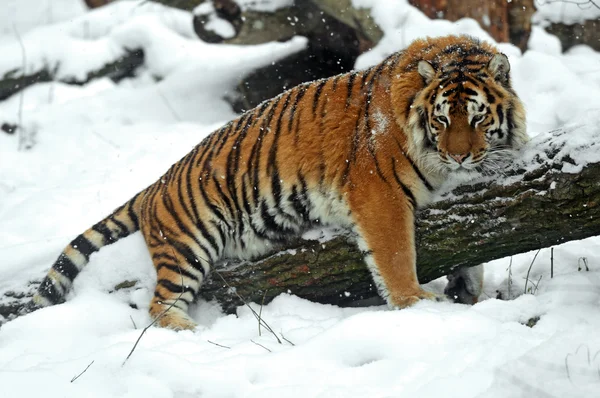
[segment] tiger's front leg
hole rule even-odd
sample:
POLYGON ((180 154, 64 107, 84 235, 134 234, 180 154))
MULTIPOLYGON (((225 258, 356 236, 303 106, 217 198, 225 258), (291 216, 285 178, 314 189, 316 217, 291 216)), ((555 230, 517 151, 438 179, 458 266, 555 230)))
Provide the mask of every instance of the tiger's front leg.
POLYGON ((413 304, 422 299, 430 299, 438 301, 446 301, 444 296, 425 291, 418 282, 416 271, 416 252, 414 234, 414 209, 410 197, 400 190, 390 185, 367 183, 357 187, 349 192, 349 203, 355 224, 355 231, 358 235, 358 241, 359 249, 363 251, 365 260, 380 294, 392 308, 404 308, 413 304))

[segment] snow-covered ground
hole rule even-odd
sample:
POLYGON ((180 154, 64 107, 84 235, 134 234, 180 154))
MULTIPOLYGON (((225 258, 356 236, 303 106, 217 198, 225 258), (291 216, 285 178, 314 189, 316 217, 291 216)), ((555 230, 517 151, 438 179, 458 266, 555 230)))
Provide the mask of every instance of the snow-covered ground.
MULTIPOLYGON (((554 278, 550 278, 550 249, 486 263, 485 291, 479 304, 471 307, 457 304, 423 302, 407 310, 390 311, 382 307, 347 309, 313 303, 284 294, 262 309, 262 316, 283 341, 282 345, 263 328, 262 333, 248 308, 240 307, 237 315, 224 316, 213 303, 200 303, 191 311, 199 326, 194 333, 150 328, 127 363, 122 364, 149 318, 147 308, 156 278, 141 236, 135 234, 93 256, 89 266, 79 275, 67 302, 8 322, 0 328, 0 396, 13 397, 400 397, 557 397, 596 396, 600 388, 600 258, 598 237, 564 244, 554 248, 554 278), (139 280, 136 288, 108 293, 123 280, 139 280), (525 296, 525 277, 531 265, 528 292, 525 296), (523 325, 539 316, 534 328, 523 325), (496 300, 498 290, 509 301, 496 300)), ((144 47, 147 64, 140 75, 117 84, 103 78, 80 87, 54 83, 39 83, 25 90, 22 122, 33 135, 33 148, 17 152, 17 137, 0 132, 0 293, 22 290, 28 280, 39 279, 68 241, 153 181, 211 131, 234 116, 224 99, 240 75, 304 47, 304 39, 249 47, 209 45, 192 37, 189 14, 149 3, 123 1, 87 14, 78 0, 10 0, 0 16, 0 73, 22 65, 21 50, 15 35, 16 27, 28 53, 28 71, 60 61, 63 73, 79 73, 91 65, 115 58, 125 46, 144 47), (56 10, 49 17, 42 7, 56 10)), ((582 46, 562 54, 557 39, 536 28, 526 54, 507 44, 499 46, 510 58, 515 88, 527 105, 530 135, 569 125, 597 124, 600 107, 600 54, 582 46)), ((430 21, 404 1, 352 0, 355 4, 372 7, 372 14, 386 34, 378 46, 357 61, 358 68, 372 64, 419 36, 466 32, 490 40, 474 21, 430 21)), ((18 122, 19 94, 0 103, 0 122, 18 122)), ((428 287, 441 292, 445 281, 437 280, 428 287)))

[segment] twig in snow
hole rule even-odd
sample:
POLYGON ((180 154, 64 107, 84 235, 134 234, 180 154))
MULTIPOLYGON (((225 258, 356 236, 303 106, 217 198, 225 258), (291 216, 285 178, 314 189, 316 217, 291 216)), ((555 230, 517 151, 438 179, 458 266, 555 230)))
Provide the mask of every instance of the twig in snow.
POLYGON ((163 100, 168 109, 170 110, 172 114, 176 121, 180 122, 182 119, 175 110, 170 103, 166 97, 160 90, 158 87, 156 88, 159 95, 163 100))
POLYGON ((258 333, 260 337, 261 335, 261 327, 262 311, 264 304, 264 302, 268 289, 264 292, 262 299, 259 311, 258 317, 258 333))
POLYGON ((526 276, 524 292, 525 295, 527 292, 527 284, 529 280, 529 278, 530 272, 537 257, 541 250, 541 247, 536 253, 528 269, 526 276))
POLYGON ((226 346, 213 342, 209 340, 206 341, 209 343, 223 348, 230 349, 232 348, 227 346, 226 346))
POLYGON ((284 336, 282 331, 280 331, 281 336, 284 340, 290 344, 290 345, 295 346, 295 344, 289 340, 284 336))
POLYGON ((130 314, 130 318, 134 327, 134 329, 137 329, 137 326, 132 316, 130 314))
POLYGON ((585 257, 580 257, 578 260, 578 271, 580 271, 582 270, 581 263, 584 266, 586 271, 589 271, 588 262, 587 258, 585 257))
POLYGON ((218 275, 223 282, 228 288, 231 291, 243 302, 245 306, 247 306, 255 317, 259 322, 259 324, 262 324, 267 330, 273 334, 279 344, 282 344, 281 340, 273 330, 259 315, 246 301, 235 289, 231 287, 221 274, 217 270, 213 270, 214 273, 218 275))
POLYGON ((553 254, 554 250, 554 247, 552 247, 551 250, 551 265, 550 269, 551 275, 551 279, 553 278, 554 268, 554 258, 553 254))
POLYGON ((119 145, 116 144, 99 133, 94 129, 93 128, 89 130, 91 132, 101 140, 109 145, 115 149, 120 149, 119 145))
POLYGON ((84 370, 80 373, 72 378, 70 382, 73 383, 75 381, 86 372, 89 368, 94 362, 94 360, 93 359, 84 370))
MULTIPOLYGON (((19 95, 18 123, 17 129, 19 133, 18 140, 18 149, 19 151, 23 150, 25 146, 26 136, 26 131, 23 126, 22 119, 23 108, 24 98, 24 90, 21 88, 19 95)), ((22 66, 22 78, 26 77, 25 76, 27 64, 27 56, 25 47, 21 37, 19 33, 15 23, 13 21, 13 29, 18 41, 21 48, 23 65, 22 66)))
POLYGON ((271 350, 264 346, 258 343, 253 340, 249 340, 253 343, 263 348, 269 352, 273 352, 271 350))
POLYGON ((508 299, 510 300, 512 297, 511 291, 512 283, 512 264, 513 258, 511 255, 508 268, 508 272, 507 289, 508 299))

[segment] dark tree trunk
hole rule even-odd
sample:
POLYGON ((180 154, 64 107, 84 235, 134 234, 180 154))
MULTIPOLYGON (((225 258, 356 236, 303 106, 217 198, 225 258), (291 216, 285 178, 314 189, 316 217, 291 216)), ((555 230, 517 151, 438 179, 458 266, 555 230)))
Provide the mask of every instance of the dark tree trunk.
POLYGON ((452 21, 467 17, 477 20, 482 28, 488 32, 497 42, 511 42, 517 46, 524 52, 531 32, 531 17, 535 11, 534 0, 514 0, 510 1, 502 0, 483 1, 477 2, 461 0, 409 0, 409 3, 418 8, 430 18, 435 19, 446 19, 452 21))

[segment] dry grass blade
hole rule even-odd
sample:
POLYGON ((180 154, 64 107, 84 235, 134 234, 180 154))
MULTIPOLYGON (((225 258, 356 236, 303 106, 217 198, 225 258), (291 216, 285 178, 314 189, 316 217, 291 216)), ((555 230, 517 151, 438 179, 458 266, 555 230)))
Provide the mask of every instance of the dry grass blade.
POLYGON ((223 348, 230 349, 232 348, 230 347, 216 343, 209 340, 206 341, 209 343, 223 348))
POLYGON ((261 304, 258 315, 259 316, 258 323, 258 333, 260 337, 261 335, 261 326, 262 314, 262 310, 264 305, 264 301, 268 290, 265 290, 265 292, 263 295, 262 299, 261 304))
POLYGON ((282 334, 284 333, 280 331, 281 336, 284 340, 290 344, 290 345, 295 346, 295 344, 288 339, 282 334))
POLYGON ((524 294, 527 294, 527 286, 529 279, 530 272, 537 257, 541 250, 541 247, 536 253, 529 267, 527 272, 525 281, 524 294))
POLYGON ((249 340, 253 343, 263 348, 269 352, 273 352, 272 351, 263 345, 262 345, 258 343, 253 340, 249 340))
MULTIPOLYGON (((20 151, 24 149, 26 140, 26 132, 23 126, 22 118, 24 97, 24 91, 22 87, 19 94, 18 124, 17 129, 19 133, 18 144, 18 150, 20 151)), ((21 48, 23 65, 22 66, 22 77, 25 77, 27 63, 26 50, 21 37, 16 26, 13 21, 13 29, 18 41, 21 48)))
POLYGON ((85 373, 90 367, 94 362, 94 360, 93 359, 84 370, 80 373, 72 378, 70 382, 73 383, 75 381, 85 373))
POLYGON ((238 294, 236 290, 230 285, 218 271, 214 270, 212 271, 217 275, 218 275, 225 285, 243 302, 245 306, 249 308, 252 313, 259 322, 263 326, 270 332, 271 332, 276 339, 279 344, 283 344, 281 340, 273 330, 260 316, 246 301, 242 296, 238 294))

